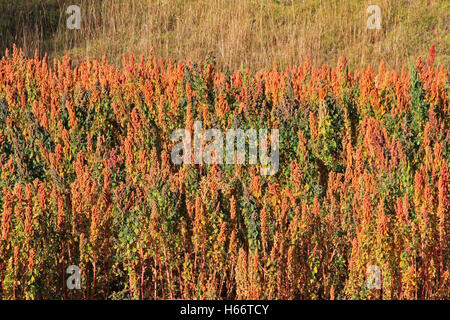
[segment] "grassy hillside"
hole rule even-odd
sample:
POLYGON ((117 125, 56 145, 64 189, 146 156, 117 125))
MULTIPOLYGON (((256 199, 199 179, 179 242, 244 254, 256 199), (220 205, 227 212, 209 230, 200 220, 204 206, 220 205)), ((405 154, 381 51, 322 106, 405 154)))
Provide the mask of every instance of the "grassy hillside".
POLYGON ((397 1, 380 0, 375 3, 367 1, 328 1, 222 0, 121 0, 115 1, 75 0, 28 1, 24 4, 14 4, 9 1, 0 0, 2 12, 14 12, 3 17, 0 23, 2 37, 0 43, 1 47, 12 47, 13 41, 25 48, 25 52, 30 56, 37 47, 41 52, 48 51, 51 56, 59 57, 69 52, 77 62, 87 55, 97 59, 105 55, 111 61, 120 62, 122 53, 132 50, 138 54, 146 54, 152 47, 156 55, 181 59, 200 60, 212 51, 216 57, 219 67, 239 68, 243 65, 257 71, 270 65, 275 59, 280 66, 295 65, 306 56, 310 56, 314 64, 330 63, 335 64, 339 55, 345 55, 353 68, 369 65, 377 65, 383 58, 390 67, 398 69, 407 61, 411 61, 418 56, 425 56, 431 44, 436 44, 436 63, 448 66, 450 62, 449 2, 433 0, 397 1), (71 4, 79 4, 82 9, 82 30, 67 30, 65 9, 71 4), (382 30, 366 30, 367 15, 366 10, 370 4, 378 4, 382 11, 382 30))

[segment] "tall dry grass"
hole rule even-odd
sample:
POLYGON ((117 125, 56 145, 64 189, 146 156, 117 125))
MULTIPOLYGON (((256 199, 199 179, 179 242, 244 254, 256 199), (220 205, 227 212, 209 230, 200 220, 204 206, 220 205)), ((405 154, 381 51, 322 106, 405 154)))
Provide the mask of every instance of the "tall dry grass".
POLYGON ((55 56, 61 56, 68 52, 78 61, 88 55, 97 59, 105 55, 112 61, 120 62, 122 53, 132 50, 138 54, 146 54, 152 47, 158 56, 195 60, 203 59, 210 51, 216 56, 219 67, 238 68, 243 65, 258 70, 270 66, 275 60, 280 66, 295 65, 308 55, 316 64, 335 63, 340 55, 346 55, 351 67, 360 67, 369 64, 376 65, 384 58, 392 68, 400 68, 405 61, 411 61, 419 55, 425 56, 431 44, 435 44, 437 49, 437 62, 448 66, 450 59, 450 47, 449 2, 436 0, 395 1, 379 0, 375 3, 368 1, 327 1, 223 0, 126 0, 109 1, 87 0, 70 1, 61 1, 60 27, 51 39, 45 39, 49 44, 46 48, 55 56), (69 3, 81 5, 83 22, 81 30, 67 30, 65 26, 65 10, 69 3), (367 15, 366 10, 371 3, 379 5, 382 11, 382 30, 366 30, 367 15))

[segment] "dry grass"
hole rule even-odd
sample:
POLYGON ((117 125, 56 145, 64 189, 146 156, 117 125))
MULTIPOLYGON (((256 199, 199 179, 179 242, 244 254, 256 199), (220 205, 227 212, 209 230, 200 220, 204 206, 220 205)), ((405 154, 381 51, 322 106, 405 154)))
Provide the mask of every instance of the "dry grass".
POLYGON ((146 54, 152 47, 157 56, 194 60, 202 59, 211 51, 216 56, 219 67, 237 68, 244 66, 254 70, 270 67, 275 60, 280 66, 295 65, 308 55, 316 65, 327 63, 335 64, 339 55, 345 55, 353 68, 376 64, 383 59, 393 68, 400 68, 406 61, 410 61, 419 55, 426 56, 432 43, 436 45, 437 63, 450 65, 450 29, 449 2, 436 0, 392 1, 386 0, 368 1, 348 0, 342 1, 258 0, 120 0, 112 1, 83 0, 69 2, 81 5, 83 13, 82 29, 77 31, 65 29, 65 9, 61 10, 60 27, 47 47, 55 57, 69 52, 77 61, 88 55, 98 59, 105 55, 113 62, 120 63, 122 53, 132 50, 137 54, 146 54), (366 23, 368 16, 365 9, 371 4, 378 4, 382 11, 382 30, 367 30, 366 23))

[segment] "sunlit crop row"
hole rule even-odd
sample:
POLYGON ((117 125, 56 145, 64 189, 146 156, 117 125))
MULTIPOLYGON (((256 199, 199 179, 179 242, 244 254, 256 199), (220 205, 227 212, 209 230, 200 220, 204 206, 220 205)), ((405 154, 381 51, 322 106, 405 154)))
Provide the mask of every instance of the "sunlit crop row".
POLYGON ((69 57, 50 63, 37 57, 29 60, 17 50, 0 60, 0 298, 5 299, 182 299, 450 299, 449 172, 450 146, 449 70, 421 60, 398 73, 381 64, 376 72, 370 67, 355 71, 348 70, 344 57, 334 67, 315 68, 308 60, 282 71, 276 67, 255 75, 246 70, 222 73, 216 70, 212 56, 199 63, 166 61, 151 56, 139 58, 124 55, 122 68, 89 59, 74 67, 69 57), (256 165, 174 165, 171 160, 171 131, 180 128, 192 129, 195 120, 201 120, 206 128, 279 128, 280 137, 280 168, 276 175, 262 177, 256 165), (68 290, 66 269, 70 264, 81 267, 82 290, 68 290), (381 269, 381 290, 367 287, 368 267, 374 265, 381 269))

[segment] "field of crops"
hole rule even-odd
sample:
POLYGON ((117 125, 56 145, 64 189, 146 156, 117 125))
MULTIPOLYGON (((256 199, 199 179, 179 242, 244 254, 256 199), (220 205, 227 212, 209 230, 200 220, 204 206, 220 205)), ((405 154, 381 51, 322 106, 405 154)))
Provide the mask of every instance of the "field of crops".
POLYGON ((450 118, 448 69, 434 64, 433 52, 397 73, 383 65, 350 71, 344 57, 334 66, 316 67, 307 59, 298 66, 255 73, 245 69, 223 73, 216 70, 213 56, 197 62, 165 61, 151 55, 135 59, 132 54, 124 56, 122 67, 87 59, 75 68, 68 57, 50 62, 41 58, 26 59, 19 50, 5 54, 0 63, 0 299, 427 299, 450 299, 450 241, 449 206, 450 118), (257 165, 204 164, 176 165, 171 161, 171 132, 182 127, 192 132, 195 120, 201 120, 205 128, 275 128, 279 130, 279 170, 275 175, 262 176, 257 165), (81 290, 68 290, 66 268, 72 264, 81 267, 81 290), (372 289, 367 284, 369 266, 377 266, 381 272, 381 289, 372 289))

